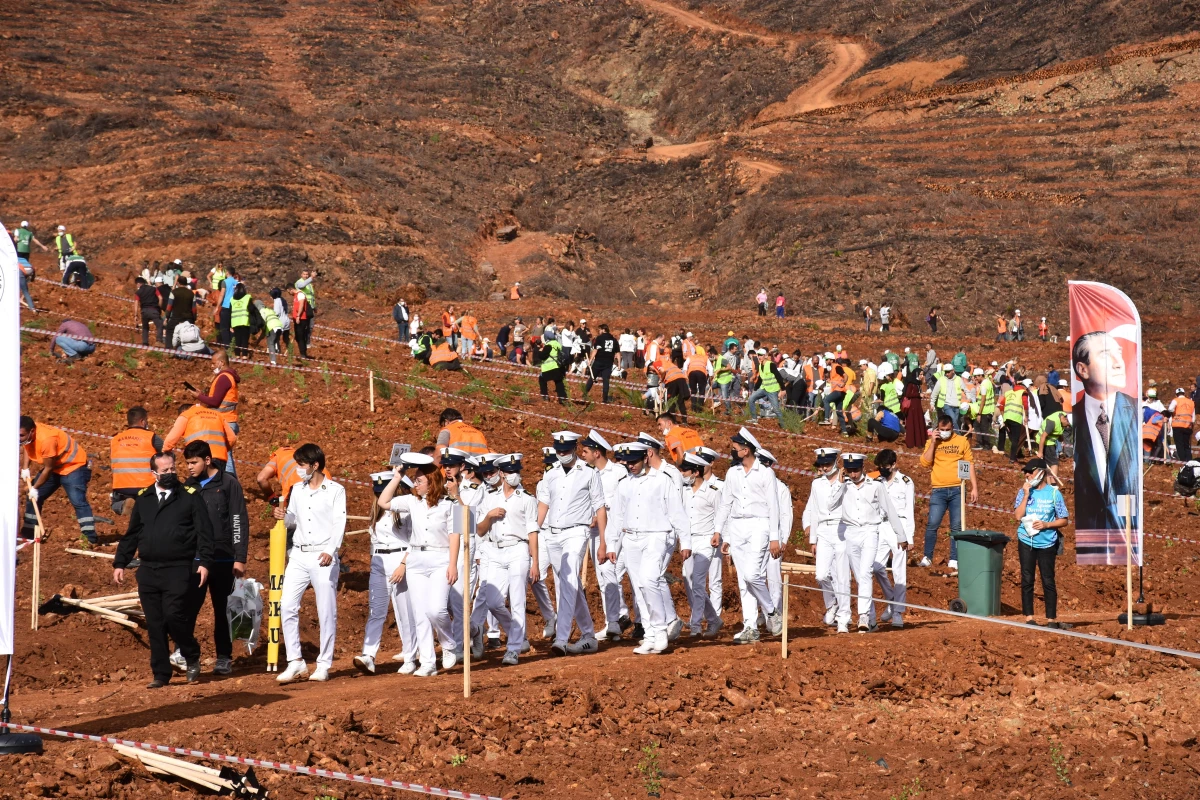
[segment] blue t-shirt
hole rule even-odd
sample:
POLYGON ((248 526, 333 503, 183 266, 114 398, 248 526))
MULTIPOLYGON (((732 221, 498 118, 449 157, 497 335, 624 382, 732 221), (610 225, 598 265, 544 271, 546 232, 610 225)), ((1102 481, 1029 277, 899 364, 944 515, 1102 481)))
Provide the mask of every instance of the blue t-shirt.
POLYGON ((222 284, 225 289, 222 300, 221 308, 231 308, 231 303, 234 291, 239 282, 236 278, 231 277, 227 277, 222 284))
POLYGON ((883 418, 881 424, 885 427, 900 433, 901 427, 900 422, 897 416, 889 410, 885 409, 883 411, 883 418))
POLYGON ((1048 384, 1053 387, 1057 387, 1060 376, 1057 370, 1052 370, 1048 373, 1047 380, 1048 384))
MULTIPOLYGON (((1026 508, 1026 516, 1045 522, 1049 522, 1068 517, 1068 511, 1062 493, 1055 487, 1044 484, 1032 491, 1030 500, 1026 508)), ((1049 529, 1031 530, 1026 528, 1024 521, 1019 524, 1017 532, 1020 541, 1036 549, 1050 548, 1056 545, 1059 534, 1058 529, 1049 529)), ((1014 503, 1014 510, 1019 507, 1024 497, 1025 489, 1021 487, 1014 503)))

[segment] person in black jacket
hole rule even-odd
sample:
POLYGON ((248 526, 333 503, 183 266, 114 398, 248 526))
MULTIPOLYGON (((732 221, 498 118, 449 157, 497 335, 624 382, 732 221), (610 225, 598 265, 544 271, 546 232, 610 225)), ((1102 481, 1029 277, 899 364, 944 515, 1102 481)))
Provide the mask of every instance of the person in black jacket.
POLYGON ((169 682, 171 674, 169 637, 177 642, 185 659, 188 684, 197 682, 200 670, 200 649, 194 635, 195 616, 189 613, 189 589, 195 572, 201 587, 206 582, 213 557, 213 529, 208 512, 200 493, 193 487, 181 485, 176 471, 174 453, 158 453, 150 459, 150 466, 156 477, 155 485, 143 489, 135 499, 128 528, 118 546, 114 561, 113 582, 123 584, 125 568, 136 555, 142 560, 137 575, 139 597, 148 628, 153 679, 148 688, 160 688, 169 682))
MULTIPOLYGON (((206 442, 198 440, 190 443, 183 449, 189 478, 186 487, 193 487, 204 500, 208 510, 214 537, 213 556, 206 589, 193 578, 189 612, 194 621, 203 607, 206 594, 210 597, 214 616, 214 635, 216 647, 216 662, 213 669, 214 674, 227 675, 232 672, 232 644, 227 617, 227 601, 233 589, 235 578, 244 577, 249 537, 249 520, 243 490, 237 479, 214 466, 210 447, 206 442)), ((181 652, 177 650, 171 657, 172 666, 180 670, 186 669, 186 662, 181 652)))
POLYGON ((136 288, 135 292, 140 308, 142 339, 143 346, 150 346, 149 334, 150 326, 154 326, 158 343, 161 347, 165 343, 163 323, 159 303, 159 296, 155 289, 142 277, 135 278, 136 288))

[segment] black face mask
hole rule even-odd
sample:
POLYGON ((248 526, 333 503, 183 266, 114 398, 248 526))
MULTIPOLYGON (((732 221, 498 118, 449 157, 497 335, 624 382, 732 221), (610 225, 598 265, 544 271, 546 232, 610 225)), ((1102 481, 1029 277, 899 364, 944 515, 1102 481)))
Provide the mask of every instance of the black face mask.
POLYGON ((884 467, 880 466, 879 469, 880 475, 885 478, 889 478, 893 471, 891 467, 884 467))
POLYGON ((156 476, 156 484, 161 488, 165 490, 172 490, 177 488, 180 484, 179 478, 177 474, 173 472, 156 476))
POLYGON ((741 461, 742 459, 737 450, 731 447, 730 453, 730 457, 733 462, 737 463, 741 461))

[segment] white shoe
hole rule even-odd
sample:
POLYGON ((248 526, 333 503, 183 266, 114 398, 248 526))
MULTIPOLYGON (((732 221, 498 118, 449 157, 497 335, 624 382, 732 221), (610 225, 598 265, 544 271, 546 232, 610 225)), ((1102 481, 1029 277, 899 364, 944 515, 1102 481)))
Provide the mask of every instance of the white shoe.
POLYGON ((640 655, 656 655, 661 654, 666 651, 668 642, 661 638, 657 637, 654 639, 647 638, 639 647, 634 649, 634 653, 640 655))
POLYGON ((187 664, 186 660, 177 648, 171 655, 169 659, 171 666, 178 672, 185 673, 187 669, 187 664))
POLYGON ((783 630, 784 622, 781 611, 777 609, 774 613, 770 614, 767 618, 767 627, 771 634, 776 636, 781 634, 783 630))
POLYGON ((442 667, 447 670, 451 669, 456 666, 461 656, 461 654, 453 650, 443 650, 442 655, 442 667))
POLYGON ((429 664, 423 664, 415 670, 414 674, 418 677, 425 677, 436 676, 438 672, 436 661, 429 664))
POLYGON ((323 666, 317 666, 316 668, 308 680, 322 682, 328 681, 330 676, 329 671, 329 667, 323 666))
POLYGON ((301 679, 308 676, 308 671, 305 663, 303 660, 290 662, 287 668, 277 676, 278 683, 286 683, 301 679))
POLYGON ((706 631, 702 634, 702 638, 707 639, 715 639, 724 625, 723 620, 719 619, 715 623, 711 623, 706 631))
POLYGON ((473 660, 481 660, 484 655, 484 631, 482 625, 471 632, 471 656, 473 660))
POLYGON ((675 641, 681 636, 683 625, 681 618, 677 618, 667 626, 667 639, 669 643, 675 641))
POLYGON ((952 559, 947 562, 947 566, 950 571, 955 572, 958 570, 958 563, 956 559, 952 559))
POLYGON ((932 567, 932 561, 927 557, 923 557, 918 564, 919 567, 932 567))
POLYGON ((373 657, 368 655, 363 654, 354 657, 353 662, 355 667, 365 674, 375 674, 375 662, 373 657))
POLYGON ((408 675, 416 672, 418 668, 416 662, 412 661, 405 661, 398 670, 398 674, 408 675))
POLYGON ((576 643, 566 645, 566 651, 571 654, 577 655, 584 654, 592 654, 598 652, 598 643, 594 635, 588 635, 580 638, 576 643))
POLYGON ((553 617, 547 620, 543 628, 543 637, 546 639, 553 639, 556 634, 556 617, 553 617))
POLYGON ((824 616, 824 624, 829 627, 832 627, 836 625, 836 609, 828 609, 824 616))
POLYGON ((403 652, 399 652, 393 655, 392 660, 404 662, 405 658, 403 652))
POLYGON ((514 666, 518 664, 518 652, 511 650, 507 650, 502 660, 502 665, 509 666, 514 666))
POLYGON ((849 627, 847 622, 839 622, 837 625, 837 633, 841 634, 849 632, 849 627))
POLYGON ((740 644, 748 644, 756 642, 760 640, 760 634, 757 628, 744 627, 743 630, 734 636, 735 643, 740 644))

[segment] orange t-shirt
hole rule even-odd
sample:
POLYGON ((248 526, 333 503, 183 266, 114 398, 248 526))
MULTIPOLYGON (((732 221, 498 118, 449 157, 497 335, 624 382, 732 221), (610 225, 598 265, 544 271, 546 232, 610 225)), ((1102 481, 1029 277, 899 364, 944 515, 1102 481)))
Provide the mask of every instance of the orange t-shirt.
POLYGON ((30 460, 47 466, 56 474, 62 476, 69 474, 86 465, 88 461, 88 456, 85 450, 77 444, 69 434, 58 428, 37 422, 33 441, 24 448, 30 460))

